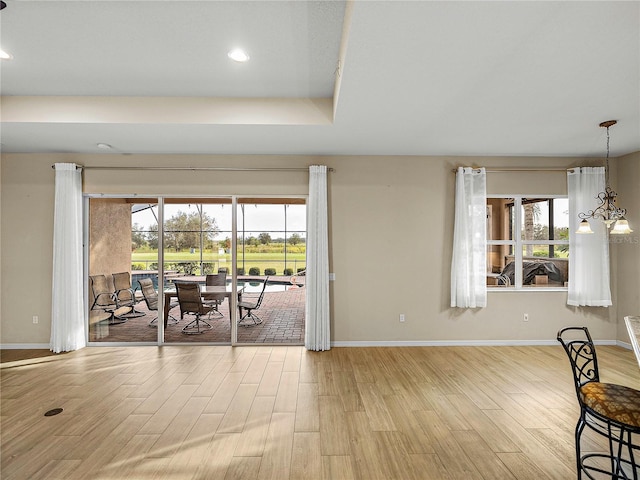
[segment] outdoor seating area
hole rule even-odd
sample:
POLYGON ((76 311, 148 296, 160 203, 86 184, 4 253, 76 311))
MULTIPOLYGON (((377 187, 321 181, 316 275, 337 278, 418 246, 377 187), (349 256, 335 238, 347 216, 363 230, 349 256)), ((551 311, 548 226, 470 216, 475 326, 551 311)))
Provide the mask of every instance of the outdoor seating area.
MULTIPOLYGON (((237 339, 239 343, 266 343, 300 345, 304 343, 305 293, 304 286, 299 286, 280 291, 263 291, 258 310, 254 314, 259 313, 260 323, 255 323, 250 320, 241 322, 238 327, 237 339)), ((229 303, 228 298, 217 304, 217 309, 212 309, 212 314, 206 313, 200 314, 201 320, 210 324, 211 328, 201 329, 201 333, 194 335, 183 334, 183 328, 195 320, 195 315, 183 311, 182 319, 177 297, 173 297, 173 301, 169 306, 169 320, 165 328, 165 343, 230 343, 231 339, 229 303)), ((149 306, 141 295, 136 295, 141 300, 135 304, 135 310, 145 314, 141 316, 127 319, 125 323, 111 324, 107 321, 97 322, 90 326, 89 342, 157 342, 157 301, 149 306)), ((253 305, 256 301, 254 293, 246 293, 240 301, 253 305)))

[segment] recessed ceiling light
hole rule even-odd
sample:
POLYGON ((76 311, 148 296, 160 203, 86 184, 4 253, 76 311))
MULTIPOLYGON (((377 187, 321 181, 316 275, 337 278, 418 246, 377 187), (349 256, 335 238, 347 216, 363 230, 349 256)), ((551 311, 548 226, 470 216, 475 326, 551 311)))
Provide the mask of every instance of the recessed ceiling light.
POLYGON ((13 58, 13 56, 3 50, 0 50, 0 59, 4 60, 8 60, 13 58))
POLYGON ((244 62, 248 61, 250 57, 249 58, 248 54, 241 49, 235 49, 227 53, 229 58, 237 62, 244 62))
POLYGON ((98 143, 97 146, 99 149, 106 150, 111 150, 112 148, 112 146, 108 144, 104 143, 98 143))

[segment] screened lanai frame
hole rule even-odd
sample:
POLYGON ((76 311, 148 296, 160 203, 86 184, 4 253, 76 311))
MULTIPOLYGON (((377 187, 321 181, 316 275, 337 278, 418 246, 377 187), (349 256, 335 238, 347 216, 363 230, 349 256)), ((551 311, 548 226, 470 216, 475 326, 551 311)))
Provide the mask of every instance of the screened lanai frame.
MULTIPOLYGON (((237 270, 238 226, 237 212, 240 199, 244 203, 264 203, 301 204, 308 205, 308 195, 211 195, 198 195, 191 197, 180 195, 96 194, 83 194, 83 240, 84 250, 83 254, 84 294, 86 299, 90 297, 89 274, 90 242, 90 199, 127 199, 135 203, 153 203, 157 201, 158 211, 157 219, 158 223, 158 278, 164 278, 165 269, 164 246, 165 203, 214 203, 229 204, 232 210, 231 259, 231 295, 229 299, 229 311, 231 319, 231 338, 230 345, 235 346, 255 346, 257 343, 242 343, 237 341, 237 292, 238 274, 237 270), (215 203, 211 200, 220 200, 215 203)), ((129 346, 194 345, 194 342, 166 342, 164 338, 164 325, 162 320, 164 308, 164 295, 158 295, 158 308, 159 316, 157 332, 157 340, 153 342, 144 341, 124 342, 98 342, 89 340, 90 328, 86 328, 87 346, 129 346)), ((88 303, 85 308, 85 325, 88 325, 90 306, 88 303)), ((198 342, 197 345, 220 344, 218 343, 198 342)), ((262 343, 266 345, 278 345, 273 343, 262 343)), ((293 343, 284 343, 290 347, 293 343)))

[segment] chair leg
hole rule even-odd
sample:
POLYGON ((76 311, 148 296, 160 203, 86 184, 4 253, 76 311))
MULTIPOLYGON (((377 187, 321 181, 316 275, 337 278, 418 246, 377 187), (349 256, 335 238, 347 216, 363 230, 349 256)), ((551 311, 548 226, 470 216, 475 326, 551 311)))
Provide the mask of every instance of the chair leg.
POLYGON ((582 467, 581 450, 580 443, 581 435, 583 431, 586 424, 584 418, 584 413, 581 413, 579 420, 576 426, 575 433, 576 457, 577 476, 577 480, 582 480, 582 467))
MULTIPOLYGON (((167 325, 174 325, 180 322, 179 321, 179 320, 172 315, 169 315, 169 319, 167 323, 167 325)), ((147 324, 151 327, 157 327, 157 324, 158 316, 156 316, 147 324)))
POLYGON ((262 319, 253 313, 251 309, 247 309, 247 312, 243 317, 241 313, 241 317, 238 322, 238 325, 249 327, 261 324, 262 323, 262 319), (247 319, 250 319, 253 323, 254 324, 246 323, 240 323, 247 319))
POLYGON ((214 328, 206 321, 200 318, 200 315, 198 314, 195 319, 183 327, 182 332, 184 334, 200 334, 205 332, 202 330, 200 324, 204 324, 206 330, 214 328))

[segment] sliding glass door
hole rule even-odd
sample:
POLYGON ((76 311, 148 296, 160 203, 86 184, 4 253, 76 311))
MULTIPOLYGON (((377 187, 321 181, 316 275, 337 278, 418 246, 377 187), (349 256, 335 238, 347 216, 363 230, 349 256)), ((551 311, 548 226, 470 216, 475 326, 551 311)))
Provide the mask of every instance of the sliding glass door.
POLYGON ((232 303, 230 294, 209 295, 206 291, 201 296, 203 315, 186 314, 181 316, 175 284, 181 282, 199 285, 202 291, 207 284, 207 278, 215 275, 222 279, 222 284, 231 292, 232 268, 231 242, 232 236, 232 200, 228 198, 208 198, 180 199, 164 198, 163 248, 163 266, 165 282, 165 303, 169 302, 169 317, 164 337, 165 343, 223 343, 228 345, 231 341, 232 303))
POLYGON ((303 344, 305 323, 306 207, 305 198, 226 197, 204 198, 144 198, 95 195, 87 197, 87 294, 90 343, 125 343, 148 344, 166 343, 249 344, 303 344), (176 287, 180 283, 199 285, 203 309, 199 316, 180 307, 176 287), (207 283, 223 282, 215 286, 207 283))
POLYGON ((150 282, 154 289, 158 289, 158 250, 157 246, 158 202, 157 198, 111 198, 97 197, 88 199, 88 260, 87 299, 89 312, 88 319, 88 342, 137 342, 158 342, 158 333, 155 327, 158 314, 153 297, 149 306, 145 301, 140 284, 150 282))
POLYGON ((306 263, 306 204, 304 198, 256 198, 242 197, 237 199, 237 259, 238 285, 242 289, 237 332, 237 343, 303 344, 305 323, 305 292, 304 286, 306 263))

